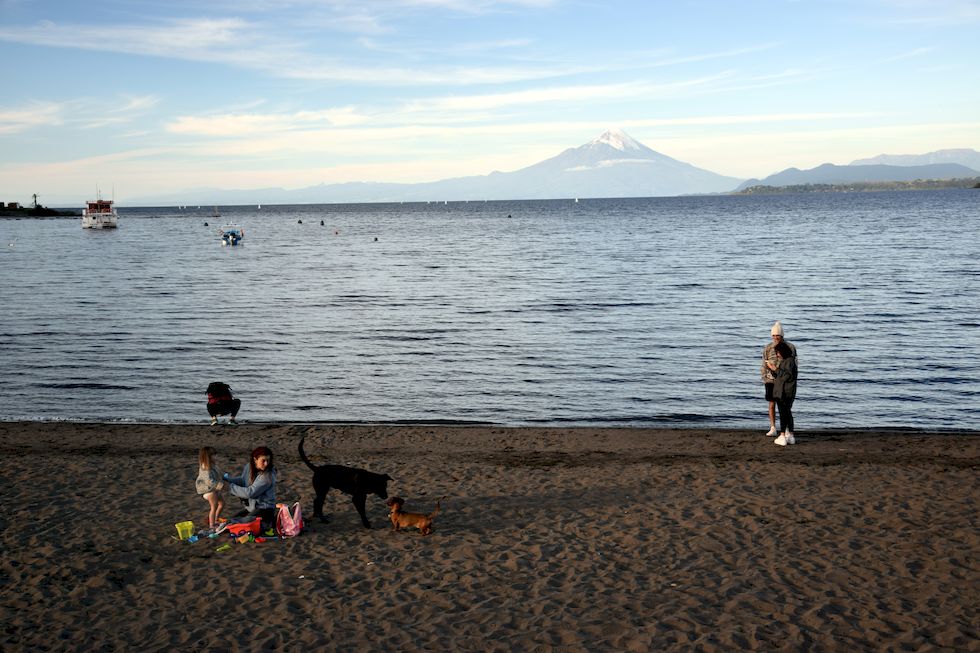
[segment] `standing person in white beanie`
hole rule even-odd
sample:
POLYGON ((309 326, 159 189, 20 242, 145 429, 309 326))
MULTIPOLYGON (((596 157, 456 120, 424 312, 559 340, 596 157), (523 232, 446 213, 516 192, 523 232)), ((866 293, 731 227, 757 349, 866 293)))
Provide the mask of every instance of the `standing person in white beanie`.
POLYGON ((796 358, 796 347, 784 339, 784 334, 781 322, 776 321, 771 328, 771 335, 772 341, 765 345, 762 355, 761 377, 765 387, 765 397, 768 403, 768 411, 770 426, 766 436, 771 437, 777 434, 777 430, 775 422, 776 412, 776 405, 773 395, 773 391, 775 379, 775 374, 778 364, 775 348, 778 343, 785 341, 793 353, 793 357, 796 358))

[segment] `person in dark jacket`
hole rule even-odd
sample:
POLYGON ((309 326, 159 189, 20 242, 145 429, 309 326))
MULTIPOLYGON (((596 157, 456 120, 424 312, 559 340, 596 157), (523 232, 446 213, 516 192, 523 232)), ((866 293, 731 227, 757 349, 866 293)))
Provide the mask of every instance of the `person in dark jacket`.
POLYGON ((240 409, 241 403, 239 399, 233 397, 231 389, 227 384, 219 382, 212 382, 208 387, 206 391, 207 399, 207 409, 211 419, 211 426, 217 425, 217 416, 230 415, 228 423, 231 425, 237 425, 236 416, 240 409))
POLYGON ((796 443, 793 432, 794 424, 792 408, 796 395, 798 371, 795 352, 786 342, 780 342, 774 347, 778 363, 774 375, 773 396, 779 412, 780 434, 773 442, 780 446, 792 445, 796 443))

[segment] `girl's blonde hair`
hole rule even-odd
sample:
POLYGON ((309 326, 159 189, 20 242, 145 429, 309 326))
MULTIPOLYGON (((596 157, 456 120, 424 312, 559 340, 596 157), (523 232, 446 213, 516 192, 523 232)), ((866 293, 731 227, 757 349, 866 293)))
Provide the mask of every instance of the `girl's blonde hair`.
POLYGON ((199 451, 199 463, 201 468, 210 470, 213 465, 216 452, 213 447, 207 446, 209 447, 202 447, 199 451))

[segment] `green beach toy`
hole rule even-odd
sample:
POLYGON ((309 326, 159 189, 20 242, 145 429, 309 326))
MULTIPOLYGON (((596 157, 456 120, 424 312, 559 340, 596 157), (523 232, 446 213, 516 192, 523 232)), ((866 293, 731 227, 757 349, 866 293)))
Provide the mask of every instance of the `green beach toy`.
POLYGON ((231 544, 226 543, 216 548, 216 552, 221 552, 226 551, 232 549, 231 544))

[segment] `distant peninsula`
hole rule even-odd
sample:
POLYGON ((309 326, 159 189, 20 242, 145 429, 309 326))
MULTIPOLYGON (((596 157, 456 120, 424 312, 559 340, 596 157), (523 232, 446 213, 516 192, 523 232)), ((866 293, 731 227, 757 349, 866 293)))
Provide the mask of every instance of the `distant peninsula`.
POLYGON ((0 217, 29 217, 33 218, 42 217, 65 217, 80 216, 82 213, 75 211, 62 211, 55 209, 49 208, 39 204, 28 207, 22 206, 17 203, 12 202, 5 204, 0 203, 0 217))
POLYGON ((739 195, 761 195, 807 193, 827 193, 893 191, 928 190, 951 189, 980 189, 980 177, 952 179, 922 179, 906 181, 884 181, 854 182, 834 184, 814 183, 777 186, 761 184, 751 186, 738 191, 732 194, 739 195))

